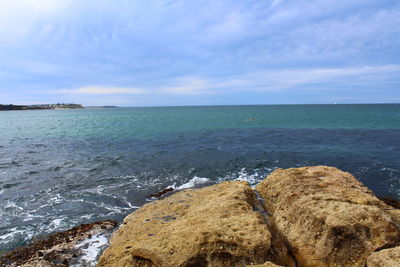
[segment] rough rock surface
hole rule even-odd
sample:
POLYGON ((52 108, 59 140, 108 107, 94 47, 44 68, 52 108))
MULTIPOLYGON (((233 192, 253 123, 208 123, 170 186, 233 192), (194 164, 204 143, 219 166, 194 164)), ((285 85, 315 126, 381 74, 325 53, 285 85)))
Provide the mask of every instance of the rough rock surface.
POLYGON ((396 267, 400 266, 400 247, 394 247, 396 248, 385 249, 378 252, 373 253, 368 257, 367 262, 367 266, 370 267, 396 267))
POLYGON ((399 243, 400 236, 398 211, 387 205, 375 197, 371 191, 365 187, 350 174, 331 167, 317 166, 288 169, 278 169, 256 187, 261 196, 265 199, 265 208, 272 216, 272 221, 276 230, 294 255, 299 266, 365 266, 367 257, 376 250, 385 247, 390 247, 399 243))
POLYGON ((384 197, 383 197, 379 198, 379 199, 384 202, 388 205, 394 207, 392 208, 400 209, 400 201, 392 198, 384 197))
POLYGON ((274 263, 268 261, 268 262, 263 263, 265 264, 253 265, 248 265, 245 267, 283 267, 280 265, 278 265, 274 263))
MULTIPOLYGON (((105 250, 97 266, 172 266, 176 267, 181 266, 244 266, 250 264, 261 264, 272 259, 279 263, 271 247, 271 235, 265 223, 262 214, 255 210, 259 204, 255 194, 247 182, 226 182, 216 185, 200 189, 182 191, 164 199, 147 204, 137 211, 128 216, 119 230, 112 235, 110 248, 105 250)), ((286 264, 284 258, 282 263, 286 264)))
POLYGON ((68 266, 76 264, 79 266, 94 266, 95 259, 89 259, 87 253, 91 254, 95 251, 100 252, 102 248, 98 237, 107 240, 105 236, 109 236, 117 224, 115 221, 100 221, 88 224, 83 224, 66 231, 48 235, 26 246, 18 248, 0 257, 0 266, 5 266, 12 267, 16 266, 37 267, 53 267, 68 266))

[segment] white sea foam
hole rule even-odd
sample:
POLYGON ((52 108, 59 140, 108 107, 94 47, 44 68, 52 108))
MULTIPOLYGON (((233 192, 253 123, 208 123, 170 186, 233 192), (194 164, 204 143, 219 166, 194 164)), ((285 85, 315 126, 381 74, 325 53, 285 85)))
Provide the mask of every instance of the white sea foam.
MULTIPOLYGON (((196 187, 196 186, 204 184, 210 181, 211 180, 207 178, 194 176, 190 181, 175 188, 175 189, 180 190, 196 187)), ((171 187, 175 187, 175 185, 171 187)))
POLYGON ((5 204, 4 208, 13 208, 17 209, 21 211, 23 211, 23 208, 19 206, 14 202, 12 201, 8 201, 6 205, 5 204))
MULTIPOLYGON (((13 233, 8 233, 0 236, 0 240, 5 240, 13 236, 15 234, 13 233)), ((11 231, 13 230, 12 228, 11 231)))
POLYGON ((79 258, 80 263, 73 266, 95 266, 98 258, 103 248, 108 244, 108 240, 104 233, 100 233, 95 235, 94 235, 90 238, 84 240, 77 244, 76 247, 77 248, 81 249, 83 255, 79 258))
POLYGON ((29 233, 28 231, 16 228, 13 228, 8 231, 10 232, 0 236, 0 244, 2 243, 6 243, 13 239, 14 237, 19 235, 19 236, 23 237, 27 240, 30 240, 28 239, 32 238, 32 233, 29 233))
POLYGON ((251 184, 254 184, 258 182, 260 176, 258 172, 256 171, 252 174, 247 173, 245 168, 242 168, 240 172, 238 172, 238 177, 235 179, 233 180, 238 181, 246 181, 251 184))
POLYGON ((239 181, 246 181, 253 187, 254 187, 266 177, 268 173, 269 173, 276 169, 277 168, 271 168, 255 169, 252 171, 247 171, 246 168, 242 168, 239 172, 228 175, 223 178, 219 179, 220 182, 225 181, 232 181, 230 180, 239 181))
POLYGON ((126 197, 122 196, 121 195, 122 200, 128 205, 130 209, 137 209, 140 207, 138 206, 132 205, 130 202, 126 197))
POLYGON ((52 204, 58 204, 63 202, 64 200, 65 202, 65 198, 63 197, 59 194, 54 194, 56 195, 51 196, 50 201, 51 199, 52 204))
POLYGON ((68 218, 64 217, 62 218, 57 218, 52 221, 48 226, 48 229, 53 230, 63 229, 68 227, 68 218))

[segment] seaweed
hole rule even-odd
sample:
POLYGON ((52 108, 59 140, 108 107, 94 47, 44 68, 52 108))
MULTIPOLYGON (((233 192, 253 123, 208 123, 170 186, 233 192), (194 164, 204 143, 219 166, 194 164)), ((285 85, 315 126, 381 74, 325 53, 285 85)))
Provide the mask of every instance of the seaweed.
MULTIPOLYGON (((108 220, 103 221, 97 221, 92 223, 86 224, 82 224, 78 226, 68 230, 61 232, 54 233, 40 238, 40 240, 32 241, 29 245, 17 248, 9 252, 4 255, 0 256, 0 266, 5 266, 14 264, 21 265, 29 261, 34 258, 38 258, 39 257, 56 264, 64 264, 68 265, 66 259, 62 258, 54 251, 46 254, 41 251, 46 250, 53 248, 56 245, 69 243, 82 236, 92 230, 95 225, 100 225, 103 230, 106 224, 113 226, 111 227, 116 227, 118 223, 116 221, 108 220)), ((74 251, 68 251, 73 254, 72 257, 75 255, 74 251)))

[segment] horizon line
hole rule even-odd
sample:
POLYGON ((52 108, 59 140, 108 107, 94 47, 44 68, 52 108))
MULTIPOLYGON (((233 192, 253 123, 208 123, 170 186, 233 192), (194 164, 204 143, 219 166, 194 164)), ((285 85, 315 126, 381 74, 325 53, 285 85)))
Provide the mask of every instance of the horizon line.
POLYGON ((400 105, 400 101, 396 103, 335 103, 330 103, 332 104, 327 103, 295 104, 288 104, 290 103, 284 104, 216 104, 211 105, 207 104, 191 105, 160 105, 138 106, 121 106, 109 105, 87 106, 83 106, 84 108, 87 107, 101 107, 122 108, 153 108, 174 107, 217 107, 238 106, 296 106, 305 105, 303 106, 310 105, 333 105, 331 106, 338 105, 400 105))
MULTIPOLYGON (((187 105, 157 105, 139 106, 141 105, 135 106, 131 106, 105 105, 87 105, 76 103, 69 103, 72 104, 81 105, 83 108, 94 107, 125 108, 140 108, 163 107, 201 107, 224 106, 274 106, 307 105, 396 105, 400 104, 400 102, 372 102, 368 103, 282 103, 272 104, 274 103, 266 104, 209 104, 187 105)), ((40 104, 0 104, 1 105, 9 105, 24 106, 47 105, 57 105, 53 103, 42 103, 40 104)))

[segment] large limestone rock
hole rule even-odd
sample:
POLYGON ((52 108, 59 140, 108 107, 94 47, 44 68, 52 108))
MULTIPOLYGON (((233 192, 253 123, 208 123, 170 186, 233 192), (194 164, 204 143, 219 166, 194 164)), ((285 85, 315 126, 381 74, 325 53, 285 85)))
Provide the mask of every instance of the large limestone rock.
POLYGON ((260 212, 255 211, 259 203, 252 189, 244 182, 225 182, 221 184, 200 189, 183 191, 161 200, 150 203, 130 215, 124 221, 124 225, 111 237, 111 245, 103 254, 97 266, 177 266, 244 266, 248 264, 260 264, 277 257, 271 247, 271 235, 260 212))
POLYGON ((394 247, 396 248, 385 249, 378 252, 376 252, 370 255, 367 260, 367 266, 370 267, 396 267, 400 266, 400 247, 394 247))
POLYGON ((400 238, 399 225, 396 216, 396 211, 376 198, 372 193, 350 174, 331 167, 319 166, 315 167, 294 168, 285 170, 279 169, 274 172, 263 181, 256 188, 265 200, 265 209, 273 215, 272 224, 281 237, 289 246, 296 259, 299 266, 365 266, 367 257, 376 250, 382 247, 397 244, 400 238))

